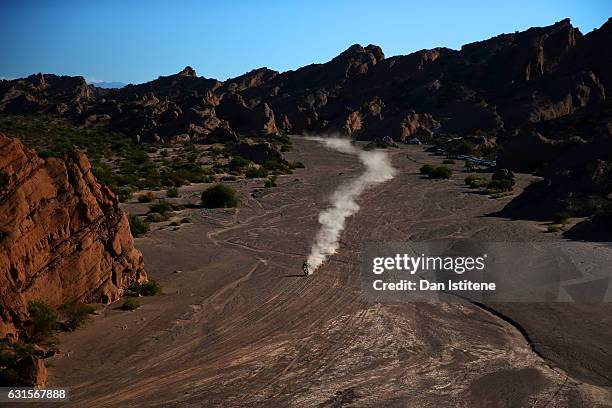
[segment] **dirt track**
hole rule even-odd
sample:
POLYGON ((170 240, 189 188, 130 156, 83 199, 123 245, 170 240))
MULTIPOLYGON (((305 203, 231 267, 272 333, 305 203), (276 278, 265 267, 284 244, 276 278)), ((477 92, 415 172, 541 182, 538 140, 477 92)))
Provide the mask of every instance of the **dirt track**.
MULTIPOLYGON (((62 354, 52 360, 51 385, 71 387, 71 407, 176 406, 203 407, 220 406, 296 406, 424 406, 511 406, 592 406, 591 398, 610 401, 609 389, 579 383, 534 353, 516 327, 471 304, 366 304, 359 294, 358 255, 363 240, 424 240, 448 237, 472 237, 484 240, 533 240, 549 239, 536 224, 484 216, 501 208, 509 199, 494 200, 472 193, 461 184, 465 175, 457 172, 451 181, 426 181, 416 173, 424 162, 440 162, 414 146, 392 151, 393 163, 400 173, 395 179, 364 193, 361 211, 347 222, 339 253, 308 279, 298 275, 317 228, 317 215, 336 185, 362 171, 357 158, 325 149, 314 142, 297 139, 290 158, 304 162, 307 168, 279 179, 279 187, 266 190, 258 199, 251 196, 252 189, 263 184, 260 179, 234 183, 243 201, 239 210, 206 210, 195 205, 204 186, 182 188, 183 202, 194 204, 181 213, 194 221, 177 229, 156 230, 135 242, 144 253, 147 272, 163 284, 166 295, 143 299, 143 307, 133 312, 122 312, 114 304, 93 320, 87 328, 62 336, 62 354)), ((128 212, 143 211, 143 205, 128 204, 128 212)), ((519 186, 529 181, 521 178, 519 186)))

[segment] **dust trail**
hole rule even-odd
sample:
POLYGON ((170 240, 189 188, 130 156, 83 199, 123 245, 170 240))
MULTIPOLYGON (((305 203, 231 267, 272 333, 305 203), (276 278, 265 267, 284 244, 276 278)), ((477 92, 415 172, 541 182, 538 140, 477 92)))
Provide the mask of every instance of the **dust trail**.
POLYGON ((391 165, 386 153, 382 151, 365 151, 351 144, 350 139, 335 138, 308 137, 308 139, 317 141, 334 150, 349 154, 356 155, 365 167, 365 171, 356 179, 340 185, 330 198, 331 206, 320 213, 318 218, 321 227, 317 234, 308 259, 311 274, 331 255, 338 249, 340 236, 345 226, 346 219, 357 212, 360 207, 355 200, 368 188, 394 178, 395 170, 391 165))

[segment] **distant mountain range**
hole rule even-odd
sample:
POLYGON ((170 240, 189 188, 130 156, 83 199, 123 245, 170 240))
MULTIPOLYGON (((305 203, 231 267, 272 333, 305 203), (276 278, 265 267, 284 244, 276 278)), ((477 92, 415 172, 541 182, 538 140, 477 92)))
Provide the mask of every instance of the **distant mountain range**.
POLYGON ((106 82, 103 81, 99 82, 93 82, 88 84, 95 86, 96 87, 108 89, 122 88, 126 86, 127 84, 120 82, 106 82))

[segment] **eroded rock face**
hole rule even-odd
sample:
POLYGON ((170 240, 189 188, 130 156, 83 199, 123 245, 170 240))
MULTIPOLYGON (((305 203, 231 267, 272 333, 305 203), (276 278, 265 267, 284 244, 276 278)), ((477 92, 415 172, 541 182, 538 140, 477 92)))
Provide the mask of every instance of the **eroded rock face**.
POLYGON ((122 294, 124 288, 134 282, 146 280, 141 252, 134 248, 127 217, 121 210, 117 198, 107 187, 99 184, 93 174, 88 160, 82 152, 75 151, 65 159, 50 158, 43 160, 19 141, 0 134, 0 338, 16 334, 27 317, 27 305, 30 300, 42 300, 55 307, 67 301, 91 302, 95 301, 112 302, 122 294))
POLYGON ((93 101, 94 97, 92 88, 88 85, 83 77, 59 76, 51 74, 43 74, 39 73, 22 79, 0 81, 0 112, 13 113, 17 114, 26 113, 42 112, 58 114, 81 114, 86 104, 93 101))
POLYGON ((531 124, 549 121, 601 103, 612 93, 611 55, 606 51, 612 37, 612 25, 609 21, 599 29, 584 35, 566 19, 551 25, 498 36, 465 45, 458 51, 445 48, 418 51, 408 55, 386 58, 379 46, 354 44, 327 63, 308 65, 298 69, 280 73, 263 67, 223 82, 198 76, 190 66, 177 73, 138 85, 129 85, 121 89, 104 91, 86 86, 82 78, 39 75, 12 81, 0 81, 0 110, 16 113, 50 111, 78 117, 83 124, 106 123, 112 129, 126 133, 142 141, 187 140, 206 143, 217 138, 214 134, 265 135, 282 131, 296 133, 346 134, 358 139, 371 140, 387 135, 399 141, 416 135, 431 136, 434 126, 439 132, 463 137, 482 132, 495 135, 520 129, 531 124))

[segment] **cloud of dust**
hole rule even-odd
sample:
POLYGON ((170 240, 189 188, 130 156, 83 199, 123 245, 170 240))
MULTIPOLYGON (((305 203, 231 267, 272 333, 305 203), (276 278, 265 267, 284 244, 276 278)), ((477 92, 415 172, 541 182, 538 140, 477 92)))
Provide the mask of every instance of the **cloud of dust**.
POLYGON ((357 156, 365 167, 365 171, 357 178, 340 185, 330 198, 331 207, 320 212, 318 219, 321 227, 317 234, 307 261, 310 266, 311 274, 331 255, 338 249, 340 236, 345 226, 346 219, 357 212, 360 208, 356 201, 366 189, 389 180, 395 176, 395 170, 391 165, 386 152, 382 151, 366 151, 351 144, 349 139, 333 137, 326 138, 318 137, 308 137, 308 139, 317 141, 329 148, 337 151, 357 156))

